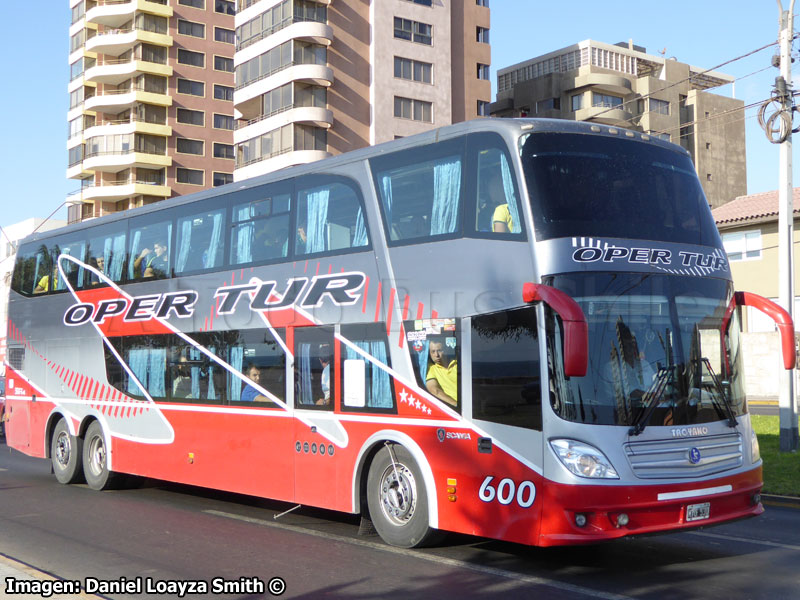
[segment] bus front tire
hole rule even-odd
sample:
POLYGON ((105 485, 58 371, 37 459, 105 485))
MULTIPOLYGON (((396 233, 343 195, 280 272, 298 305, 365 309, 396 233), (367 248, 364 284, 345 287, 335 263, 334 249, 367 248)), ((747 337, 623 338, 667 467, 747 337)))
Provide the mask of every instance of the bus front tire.
POLYGON ((420 468, 409 452, 402 446, 394 444, 383 448, 377 453, 369 469, 367 484, 367 500, 370 516, 376 530, 382 539, 389 545, 406 548, 419 547, 431 542, 438 532, 428 526, 428 502, 425 484, 420 468))
POLYGON ((81 480, 83 473, 82 457, 83 449, 83 440, 79 437, 71 436, 66 422, 62 417, 56 425, 51 439, 50 454, 53 472, 58 482, 65 484, 72 484, 81 480))
POLYGON ((90 488, 98 491, 111 488, 117 483, 118 475, 108 469, 106 442, 101 425, 96 420, 87 429, 83 445, 83 469, 87 484, 90 488))

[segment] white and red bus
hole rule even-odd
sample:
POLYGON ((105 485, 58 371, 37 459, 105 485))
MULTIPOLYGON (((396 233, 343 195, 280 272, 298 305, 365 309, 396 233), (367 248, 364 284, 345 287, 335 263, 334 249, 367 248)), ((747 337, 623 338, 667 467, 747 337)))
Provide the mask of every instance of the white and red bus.
POLYGON ((744 392, 738 306, 749 303, 776 317, 783 336, 786 368, 794 367, 793 325, 784 310, 758 296, 734 292, 726 256, 689 156, 682 148, 636 132, 567 121, 482 119, 33 236, 20 245, 10 293, 7 374, 6 443, 21 452, 50 459, 57 480, 103 490, 128 473, 368 516, 385 542, 410 548, 429 542, 438 529, 537 545, 574 544, 716 524, 760 514, 761 462, 744 392))

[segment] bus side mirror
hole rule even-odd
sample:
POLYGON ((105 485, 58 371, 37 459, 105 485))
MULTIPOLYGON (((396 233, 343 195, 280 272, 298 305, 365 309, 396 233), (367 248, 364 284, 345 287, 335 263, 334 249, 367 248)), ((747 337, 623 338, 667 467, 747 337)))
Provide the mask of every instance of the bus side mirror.
POLYGON ((750 292, 735 292, 724 319, 723 326, 723 333, 727 330, 728 322, 733 311, 738 306, 751 306, 770 316, 777 325, 781 338, 781 344, 784 366, 787 370, 795 368, 796 362, 795 341, 793 320, 786 310, 771 300, 750 292))
POLYGON ((588 363, 588 325, 584 314, 580 306, 567 294, 555 288, 543 284, 523 283, 523 300, 527 303, 543 301, 555 311, 562 320, 564 328, 564 374, 569 377, 582 377, 586 375, 588 363))

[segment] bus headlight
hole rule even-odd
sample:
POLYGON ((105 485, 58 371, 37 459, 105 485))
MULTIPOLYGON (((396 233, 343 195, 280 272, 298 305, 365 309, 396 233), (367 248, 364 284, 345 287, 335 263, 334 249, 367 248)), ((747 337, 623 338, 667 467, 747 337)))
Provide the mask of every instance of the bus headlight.
POLYGON ((567 439, 550 440, 551 447, 562 463, 569 471, 578 476, 589 478, 600 478, 619 479, 618 474, 604 454, 599 450, 588 444, 567 439))
POLYGON ((760 458, 760 449, 758 439, 755 431, 751 429, 751 459, 753 463, 757 462, 760 458))

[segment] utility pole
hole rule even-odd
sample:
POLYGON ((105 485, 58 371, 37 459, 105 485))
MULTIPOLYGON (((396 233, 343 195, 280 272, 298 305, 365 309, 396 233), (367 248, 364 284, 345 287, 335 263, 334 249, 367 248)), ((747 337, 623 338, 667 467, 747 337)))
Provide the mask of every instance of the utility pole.
MULTIPOLYGON (((779 183, 779 302, 794 319, 793 208, 792 150, 793 106, 791 66, 791 50, 793 38, 793 9, 795 0, 791 0, 789 10, 783 11, 782 0, 777 0, 780 14, 780 77, 776 78, 775 99, 781 103, 782 116, 779 120, 781 127, 779 183)), ((781 452, 792 452, 798 450, 798 421, 794 385, 795 370, 781 369, 779 397, 780 430, 779 447, 781 452)))

